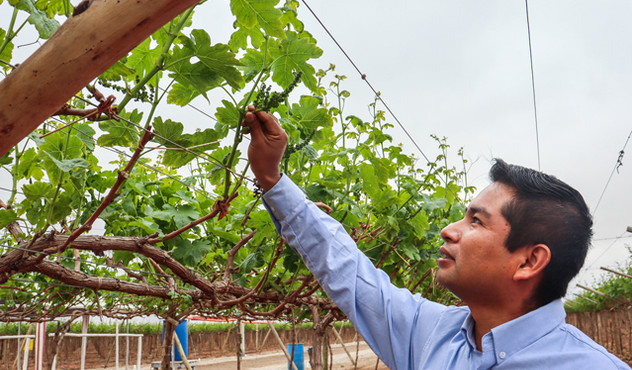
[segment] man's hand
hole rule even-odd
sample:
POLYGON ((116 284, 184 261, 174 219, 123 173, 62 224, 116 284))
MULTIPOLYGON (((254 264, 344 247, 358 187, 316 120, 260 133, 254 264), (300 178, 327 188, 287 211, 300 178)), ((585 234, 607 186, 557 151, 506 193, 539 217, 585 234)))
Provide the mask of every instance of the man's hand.
POLYGON ((248 155, 253 173, 264 191, 271 189, 279 180, 281 176, 279 167, 288 141, 288 136, 282 128, 276 118, 271 114, 262 111, 252 112, 255 107, 248 107, 250 112, 246 113, 244 121, 242 125, 248 128, 246 133, 250 133, 251 139, 248 151, 248 155))

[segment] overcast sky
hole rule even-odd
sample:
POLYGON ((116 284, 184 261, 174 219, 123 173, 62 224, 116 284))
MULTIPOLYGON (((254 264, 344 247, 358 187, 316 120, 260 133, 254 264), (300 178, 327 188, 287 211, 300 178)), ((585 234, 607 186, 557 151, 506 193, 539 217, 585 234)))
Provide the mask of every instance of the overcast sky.
MULTIPOLYGON (((487 174, 492 158, 499 157, 509 162, 538 169, 538 158, 525 1, 457 1, 399 0, 388 2, 373 0, 321 0, 307 2, 381 95, 427 156, 432 159, 439 153, 430 135, 446 136, 452 148, 462 147, 473 165, 468 178, 480 188, 488 184, 487 174)), ((543 171, 554 175, 578 189, 583 195, 591 210, 595 208, 632 129, 632 21, 632 4, 628 1, 532 1, 529 6, 538 123, 540 166, 543 171)), ((590 284, 601 266, 615 266, 629 256, 625 246, 632 241, 625 228, 632 223, 632 163, 624 156, 623 165, 615 172, 594 215, 595 241, 579 279, 590 284)), ((366 113, 366 104, 372 100, 372 92, 302 3, 298 14, 324 51, 320 66, 335 63, 337 73, 348 75, 347 88, 352 93, 346 112, 357 114, 366 113)), ((228 0, 214 0, 203 5, 197 15, 213 21, 203 22, 212 36, 231 25, 218 20, 228 7, 228 0)), ((409 151, 421 156, 402 130, 396 127, 393 132, 409 151)), ((626 148, 632 152, 632 143, 626 148)))
MULTIPOLYGON (((477 1, 463 0, 434 1, 424 0, 320 0, 307 2, 385 100, 428 157, 433 159, 439 152, 430 135, 445 136, 453 149, 463 147, 467 158, 474 164, 467 178, 481 189, 488 184, 487 174, 492 158, 499 157, 509 162, 538 169, 538 163, 525 2, 516 0, 477 1)), ((583 195, 591 210, 595 208, 632 129, 632 21, 632 5, 629 1, 531 0, 529 7, 534 66, 541 169, 576 187, 583 195)), ((632 223, 632 164, 627 155, 612 178, 594 216, 595 240, 579 280, 590 285, 600 266, 616 267, 617 262, 623 263, 628 254, 625 246, 632 241, 625 228, 632 223)), ((325 53, 316 66, 325 68, 330 62, 336 64, 336 73, 348 75, 345 87, 352 94, 347 104, 347 113, 368 117, 366 106, 373 98, 373 94, 302 3, 298 14, 325 53)), ((194 24, 208 31, 213 42, 225 42, 232 31, 233 18, 230 14, 228 0, 209 0, 198 8, 194 24)), ((409 152, 421 155, 399 127, 391 131, 409 152)), ((0 5, 0 27, 7 27, 7 3, 0 5)), ((210 108, 205 100, 196 100, 195 105, 203 109, 210 108)), ((193 121, 206 122, 192 112, 193 121)), ((188 127, 188 118, 182 121, 188 127)), ((632 151, 632 142, 626 149, 632 151)))

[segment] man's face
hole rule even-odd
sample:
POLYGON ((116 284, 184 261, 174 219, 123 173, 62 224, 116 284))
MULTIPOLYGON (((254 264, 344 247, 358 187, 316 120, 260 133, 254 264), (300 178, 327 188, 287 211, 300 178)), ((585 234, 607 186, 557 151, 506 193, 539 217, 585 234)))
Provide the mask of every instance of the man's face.
POLYGON ((439 268, 437 276, 440 283, 449 289, 468 304, 477 302, 488 303, 495 301, 511 281, 515 268, 515 256, 505 248, 505 242, 510 230, 510 225, 501 213, 502 207, 513 198, 513 189, 503 184, 495 182, 484 189, 470 204, 463 219, 447 226, 442 230, 441 235, 445 242, 440 251, 444 256, 437 261, 439 268))

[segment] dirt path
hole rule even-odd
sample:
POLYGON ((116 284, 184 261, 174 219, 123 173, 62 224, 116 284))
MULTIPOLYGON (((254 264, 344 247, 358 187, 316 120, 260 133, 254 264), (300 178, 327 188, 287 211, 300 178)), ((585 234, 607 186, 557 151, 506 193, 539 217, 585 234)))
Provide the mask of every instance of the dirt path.
MULTIPOLYGON (((268 370, 287 369, 288 361, 281 351, 267 353, 246 355, 241 362, 241 368, 245 370, 268 370)), ((214 359, 202 360, 198 363, 197 369, 202 370, 217 370, 236 369, 237 365, 235 356, 214 359)), ((365 342, 361 342, 358 354, 358 365, 357 369, 362 370, 375 369, 378 358, 365 342)), ((332 345, 333 359, 333 369, 355 369, 341 345, 337 345, 332 345)), ((347 348, 350 352, 352 357, 355 358, 356 343, 346 343, 347 348)), ((305 350, 304 363, 304 369, 311 369, 307 350, 305 350)), ((381 361, 378 366, 378 370, 386 370, 388 369, 381 361)))
MULTIPOLYGON (((279 370, 288 368, 288 362, 281 350, 271 352, 247 354, 241 361, 241 369, 246 370, 279 370)), ((237 361, 235 356, 229 356, 227 357, 201 359, 197 360, 195 370, 228 370, 237 368, 237 361)), ((359 345, 357 370, 372 370, 376 369, 377 357, 364 341, 359 345)), ((333 369, 340 370, 354 369, 350 359, 340 344, 332 345, 333 359, 333 369)), ((350 353, 355 360, 356 346, 356 342, 345 343, 350 353)), ((305 347, 304 360, 304 369, 311 369, 307 349, 305 347)), ((377 370, 389 370, 380 360, 377 370)), ((141 370, 148 370, 152 368, 148 365, 144 365, 141 370)), ((101 368, 98 370, 105 370, 101 368)))

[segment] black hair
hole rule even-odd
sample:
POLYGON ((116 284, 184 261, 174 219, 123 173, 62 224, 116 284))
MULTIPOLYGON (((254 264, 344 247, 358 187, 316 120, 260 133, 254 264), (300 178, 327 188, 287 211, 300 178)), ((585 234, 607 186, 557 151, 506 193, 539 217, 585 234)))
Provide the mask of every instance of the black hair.
POLYGON ((579 271, 583 264, 592 238, 592 218, 584 199, 578 191, 553 176, 531 169, 507 163, 500 159, 495 159, 495 163, 489 171, 490 180, 512 187, 515 191, 514 198, 502 207, 501 212, 511 227, 505 243, 506 248, 512 252, 522 247, 543 244, 547 245, 551 253, 551 260, 544 270, 542 279, 534 294, 534 303, 539 307, 565 295, 570 281, 579 271))

